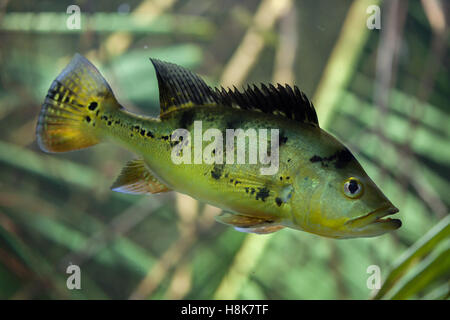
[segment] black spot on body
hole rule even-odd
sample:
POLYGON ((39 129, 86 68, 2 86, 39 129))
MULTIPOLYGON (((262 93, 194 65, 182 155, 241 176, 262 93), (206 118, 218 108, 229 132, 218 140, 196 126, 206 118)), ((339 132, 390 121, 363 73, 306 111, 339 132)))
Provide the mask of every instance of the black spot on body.
POLYGON ((146 136, 149 137, 154 138, 154 137, 153 133, 149 130, 149 132, 148 130, 146 136))
POLYGON ((264 188, 258 188, 258 192, 256 194, 256 200, 262 199, 261 200, 264 202, 265 201, 268 196, 269 198, 270 190, 266 187, 262 187, 264 188))
POLYGON ((112 121, 108 121, 107 125, 110 126, 112 125, 112 121))
POLYGON ((288 138, 281 133, 279 137, 279 145, 280 147, 285 144, 286 144, 286 143, 288 140, 288 138))
POLYGON ((146 131, 143 129, 140 130, 140 135, 143 136, 145 136, 146 131))
POLYGON ((321 157, 317 155, 312 156, 309 161, 313 163, 317 162, 321 162, 322 166, 324 167, 328 167, 330 163, 334 162, 334 164, 335 168, 339 169, 343 168, 350 162, 354 159, 354 158, 350 151, 346 148, 343 149, 336 152, 332 155, 328 157, 321 157))
POLYGON ((173 141, 170 142, 171 147, 173 147, 179 144, 181 141, 177 140, 173 141))
POLYGON ((337 159, 335 163, 335 167, 338 169, 344 168, 347 164, 353 160, 354 158, 350 151, 346 148, 342 149, 344 150, 339 151, 337 155, 337 159))
POLYGON ((183 112, 179 121, 180 128, 184 128, 187 129, 193 123, 194 119, 194 114, 195 114, 193 110, 187 110, 183 112))
POLYGON ((88 107, 89 110, 94 111, 97 107, 98 106, 97 102, 91 102, 88 107))
POLYGON ((161 139, 165 140, 165 141, 169 140, 169 136, 161 136, 161 139))
POLYGON ((91 119, 89 116, 86 116, 85 118, 88 123, 90 123, 91 119))
POLYGON ((275 203, 276 201, 277 206, 281 206, 283 202, 281 198, 278 197, 275 199, 275 203))
POLYGON ((317 162, 322 161, 322 157, 315 155, 314 156, 310 158, 310 162, 314 163, 317 162))
POLYGON ((238 117, 234 118, 228 119, 225 125, 225 129, 234 129, 234 130, 238 129, 242 129, 244 123, 242 118, 236 118, 238 117))
POLYGON ((223 171, 224 167, 223 163, 222 165, 216 165, 218 164, 214 165, 213 170, 211 172, 211 177, 217 180, 221 178, 223 171))

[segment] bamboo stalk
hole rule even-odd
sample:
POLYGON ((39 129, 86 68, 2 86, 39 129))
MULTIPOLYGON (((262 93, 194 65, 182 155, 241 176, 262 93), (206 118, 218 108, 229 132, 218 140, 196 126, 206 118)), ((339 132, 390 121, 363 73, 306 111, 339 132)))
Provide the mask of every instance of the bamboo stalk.
POLYGON ((263 0, 254 15, 252 24, 245 34, 243 39, 228 63, 225 67, 220 82, 224 86, 240 86, 256 62, 265 44, 261 33, 271 29, 282 14, 291 7, 291 0, 263 0))
POLYGON ((323 73, 313 99, 318 115, 319 122, 322 128, 328 128, 330 122, 333 116, 341 90, 346 87, 354 72, 356 63, 358 61, 369 35, 369 30, 366 25, 367 16, 366 11, 367 7, 371 5, 377 5, 381 1, 354 0, 348 12, 338 38, 323 73))

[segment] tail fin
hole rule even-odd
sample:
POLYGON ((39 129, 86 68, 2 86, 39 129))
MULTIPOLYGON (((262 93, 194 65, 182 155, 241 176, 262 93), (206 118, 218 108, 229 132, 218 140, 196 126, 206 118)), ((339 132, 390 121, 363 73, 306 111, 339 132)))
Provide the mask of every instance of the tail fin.
POLYGON ((76 53, 70 63, 53 82, 48 92, 40 113, 36 130, 38 144, 43 151, 50 152, 63 152, 85 148, 99 143, 101 138, 96 124, 98 116, 100 110, 106 108, 121 108, 114 96, 109 86, 98 70, 85 58, 76 53))

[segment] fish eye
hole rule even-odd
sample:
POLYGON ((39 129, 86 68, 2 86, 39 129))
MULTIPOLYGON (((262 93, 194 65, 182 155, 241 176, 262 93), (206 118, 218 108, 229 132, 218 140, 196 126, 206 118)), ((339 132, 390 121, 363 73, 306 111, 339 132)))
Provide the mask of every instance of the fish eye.
POLYGON ((357 199, 358 198, 362 195, 363 191, 363 186, 362 184, 357 178, 351 177, 344 182, 344 194, 348 197, 353 199, 357 199))

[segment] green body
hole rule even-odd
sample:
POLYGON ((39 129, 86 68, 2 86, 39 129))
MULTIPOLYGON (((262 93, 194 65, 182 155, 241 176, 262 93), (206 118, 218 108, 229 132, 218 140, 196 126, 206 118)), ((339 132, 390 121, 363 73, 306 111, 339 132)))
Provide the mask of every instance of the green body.
MULTIPOLYGON (((275 200, 285 188, 293 185, 294 179, 298 176, 299 168, 313 165, 308 160, 307 145, 313 143, 321 130, 307 125, 296 126, 282 118, 270 117, 262 113, 250 114, 244 111, 231 109, 226 107, 193 107, 192 109, 173 112, 162 121, 133 115, 119 110, 109 115, 113 119, 120 119, 121 124, 108 126, 105 122, 101 122, 102 134, 142 156, 149 168, 159 180, 170 188, 230 211, 279 219, 283 220, 292 218, 292 212, 290 204, 277 205, 275 200), (278 173, 274 175, 260 175, 260 167, 268 165, 254 164, 176 164, 171 160, 171 155, 173 146, 170 139, 172 132, 178 128, 185 128, 193 133, 193 122, 201 119, 204 131, 210 128, 216 128, 222 131, 225 137, 225 129, 231 129, 227 125, 239 119, 239 128, 284 128, 283 135, 288 138, 286 143, 280 147, 280 164, 278 173), (187 125, 182 122, 185 113, 191 113, 190 121, 187 125), (261 193, 261 188, 269 189, 269 196, 265 196, 265 190, 261 193), (149 129, 152 133, 153 137, 146 136, 149 129), (141 129, 146 133, 140 134, 141 129)), ((191 142, 191 154, 194 155, 194 146, 191 142)), ((203 142, 203 148, 207 146, 211 142, 203 142)))
MULTIPOLYGON (((361 212, 353 207, 343 216, 340 208, 325 216, 327 203, 340 203, 331 199, 331 191, 328 197, 323 197, 327 192, 326 188, 333 188, 333 181, 337 176, 329 173, 337 170, 332 163, 326 166, 310 160, 316 155, 330 156, 345 148, 340 142, 320 128, 271 115, 217 106, 213 107, 194 106, 189 109, 173 112, 161 120, 131 114, 121 110, 105 114, 108 120, 99 121, 102 134, 143 157, 148 167, 157 178, 171 189, 188 195, 226 210, 246 215, 260 217, 279 222, 282 225, 327 236, 343 237, 333 228, 343 220, 360 216, 361 212), (282 136, 288 140, 280 146, 279 158, 280 162, 278 174, 263 176, 259 170, 263 164, 194 164, 175 164, 171 159, 172 146, 170 138, 173 131, 179 128, 185 128, 192 132, 194 120, 202 120, 203 129, 216 128, 222 131, 224 136, 230 124, 239 124, 233 129, 262 128, 281 128, 282 136), (275 201, 284 197, 289 190, 293 195, 285 202, 275 201), (183 123, 187 117, 190 123, 183 123), (152 136, 146 135, 150 131, 152 136), (110 120, 112 125, 107 126, 110 120)), ((365 176, 364 171, 353 158, 348 168, 338 176, 342 176, 342 181, 348 176, 365 176)), ((374 210, 381 206, 389 206, 390 202, 385 198, 382 204, 377 196, 373 204, 374 210)), ((366 175, 366 184, 374 184, 366 175)), ((191 154, 194 155, 194 147, 191 142, 191 154)), ((211 142, 203 142, 203 148, 211 142)), ((337 193, 338 201, 343 194, 337 193)))

